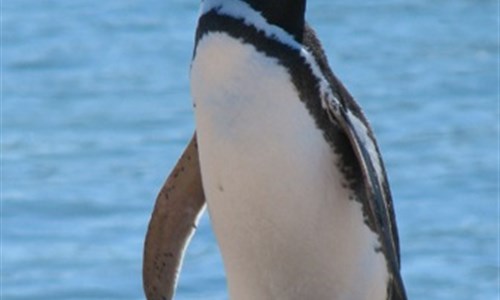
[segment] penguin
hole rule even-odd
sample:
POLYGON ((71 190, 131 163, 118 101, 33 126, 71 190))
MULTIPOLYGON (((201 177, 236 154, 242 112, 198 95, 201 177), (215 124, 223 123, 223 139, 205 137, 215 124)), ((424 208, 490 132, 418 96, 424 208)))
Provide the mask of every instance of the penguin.
POLYGON ((381 155, 373 132, 360 107, 330 68, 324 51, 314 31, 305 20, 306 0, 203 0, 197 25, 190 78, 197 131, 158 195, 146 237, 143 266, 143 282, 147 299, 172 299, 184 252, 195 229, 200 215, 207 206, 225 268, 230 299, 242 300, 269 299, 340 299, 402 300, 407 298, 400 270, 400 253, 397 227, 389 184, 381 155))

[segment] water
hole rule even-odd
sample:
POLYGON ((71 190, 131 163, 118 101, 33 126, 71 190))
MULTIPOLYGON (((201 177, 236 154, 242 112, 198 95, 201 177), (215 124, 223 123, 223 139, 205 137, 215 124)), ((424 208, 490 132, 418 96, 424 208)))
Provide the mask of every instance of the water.
MULTIPOLYGON (((2 299, 143 299, 141 284, 142 243, 155 196, 193 131, 188 74, 199 1, 119 0, 98 1, 78 0, 12 0, 3 2, 2 15, 3 87, 2 116, 2 299)), ((417 0, 346 1, 310 0, 308 16, 323 41, 334 70, 359 100, 375 128, 386 162, 395 200, 402 245, 403 275, 411 299, 496 299, 498 295, 498 151, 498 2, 491 0, 447 0, 443 1, 417 0)), ((181 277, 177 299, 227 299, 224 275, 217 248, 206 215, 189 249, 181 277)))

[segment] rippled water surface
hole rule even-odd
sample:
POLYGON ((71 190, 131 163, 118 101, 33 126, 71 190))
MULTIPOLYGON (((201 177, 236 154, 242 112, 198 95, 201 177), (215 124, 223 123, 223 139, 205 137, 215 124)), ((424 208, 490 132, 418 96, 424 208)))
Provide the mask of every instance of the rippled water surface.
MULTIPOLYGON (((2 233, 2 299, 143 299, 141 284, 142 243, 155 196, 166 176, 184 147, 194 128, 189 91, 188 73, 199 1, 177 0, 112 0, 102 1, 80 0, 3 0, 2 17, 2 233)), ((498 76, 498 3, 492 0, 409 0, 353 1, 309 0, 308 17, 322 39, 334 70, 363 106, 376 131, 388 169, 394 196, 402 244, 403 274, 411 299, 498 299, 498 76)), ((177 299, 227 299, 226 288, 221 261, 206 215, 188 251, 178 290, 177 299)))

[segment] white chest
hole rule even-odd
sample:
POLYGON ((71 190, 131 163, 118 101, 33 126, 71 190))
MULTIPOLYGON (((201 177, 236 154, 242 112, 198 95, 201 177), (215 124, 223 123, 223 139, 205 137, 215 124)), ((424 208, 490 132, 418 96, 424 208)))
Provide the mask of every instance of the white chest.
POLYGON ((349 190, 342 187, 343 177, 335 166, 338 158, 324 139, 320 130, 316 128, 314 120, 301 101, 286 69, 278 64, 276 60, 256 51, 251 45, 246 45, 222 33, 210 33, 199 41, 191 73, 192 94, 196 106, 195 113, 203 184, 214 229, 221 249, 229 283, 230 295, 234 300, 247 299, 385 299, 387 272, 382 254, 374 252, 377 242, 376 236, 363 222, 361 205, 350 198, 349 190))

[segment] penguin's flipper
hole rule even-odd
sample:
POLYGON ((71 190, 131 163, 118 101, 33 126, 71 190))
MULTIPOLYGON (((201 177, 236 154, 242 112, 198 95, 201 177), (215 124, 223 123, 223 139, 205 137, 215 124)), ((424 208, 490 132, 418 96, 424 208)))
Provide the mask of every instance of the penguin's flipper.
POLYGON ((145 240, 143 264, 143 287, 147 299, 173 299, 177 279, 185 250, 196 228, 198 220, 205 207, 205 198, 202 185, 196 137, 195 133, 190 142, 163 186, 157 197, 145 240))

